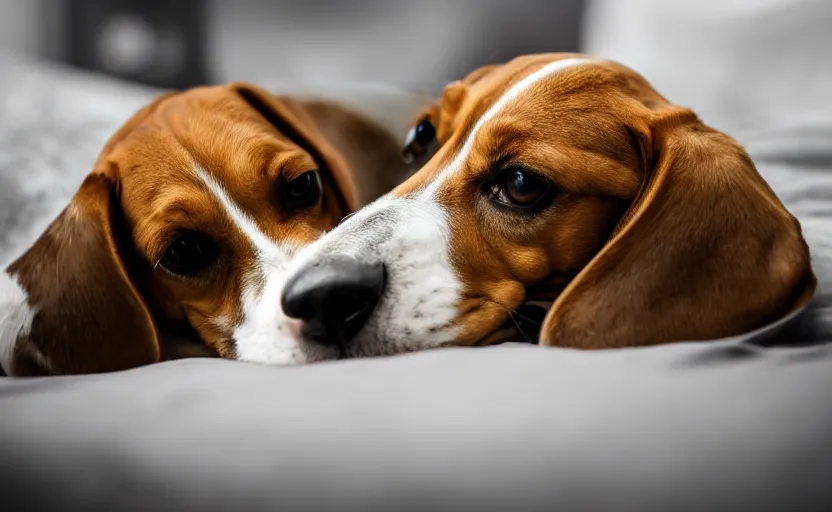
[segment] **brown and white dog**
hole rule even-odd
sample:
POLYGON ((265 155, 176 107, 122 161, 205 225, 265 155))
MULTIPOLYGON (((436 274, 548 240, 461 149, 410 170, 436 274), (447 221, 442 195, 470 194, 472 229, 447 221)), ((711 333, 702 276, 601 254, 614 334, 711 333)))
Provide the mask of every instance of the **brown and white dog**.
POLYGON ((298 255, 281 300, 288 316, 304 320, 302 335, 307 360, 391 354, 447 345, 484 345, 519 339, 524 305, 541 301, 549 307, 538 320, 539 344, 590 349, 635 346, 719 338, 743 333, 773 322, 806 303, 817 286, 801 228, 758 173, 744 149, 730 137, 703 124, 691 110, 670 104, 641 76, 622 65, 577 54, 546 54, 520 57, 504 65, 486 67, 447 87, 438 103, 426 112, 406 143, 411 156, 436 143, 439 149, 419 171, 391 192, 355 214, 298 255))
POLYGON ((337 103, 277 97, 248 84, 237 83, 163 95, 134 115, 105 145, 93 169, 67 207, 25 254, 11 264, 0 278, 3 296, 0 311, 0 362, 7 375, 71 374, 120 370, 192 353, 194 347, 174 341, 197 339, 207 350, 196 353, 266 363, 295 363, 297 322, 282 316, 279 300, 291 255, 340 222, 344 216, 400 184, 406 170, 400 160, 400 135, 337 103))

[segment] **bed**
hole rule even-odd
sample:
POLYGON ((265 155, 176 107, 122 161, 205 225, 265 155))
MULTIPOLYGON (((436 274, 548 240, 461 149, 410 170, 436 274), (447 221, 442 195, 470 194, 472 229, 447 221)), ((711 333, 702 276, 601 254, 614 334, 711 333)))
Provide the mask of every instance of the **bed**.
MULTIPOLYGON (((810 125, 746 140, 761 172, 803 224, 820 284, 815 300, 799 314, 740 338, 646 348, 587 352, 510 343, 490 348, 435 350, 401 356, 282 368, 210 359, 179 360, 112 374, 34 379, 0 378, 0 504, 2 510, 481 510, 665 511, 670 510, 832 510, 832 120, 827 126, 810 125)), ((0 55, 0 254, 5 262, 25 248, 69 199, 107 136, 156 91, 45 64, 0 55)))

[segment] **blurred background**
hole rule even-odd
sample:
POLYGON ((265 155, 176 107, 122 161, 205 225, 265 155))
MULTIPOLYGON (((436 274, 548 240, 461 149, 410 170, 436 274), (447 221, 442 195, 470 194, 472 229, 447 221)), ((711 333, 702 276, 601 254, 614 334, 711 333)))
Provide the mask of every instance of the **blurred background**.
POLYGON ((579 26, 584 7, 583 0, 413 0, 271 0, 0 0, 0 48, 29 56, 42 57, 156 86, 181 88, 206 83, 245 80, 282 79, 305 82, 339 81, 384 81, 402 84, 418 84, 452 80, 483 64, 502 61, 518 54, 553 50, 574 51, 579 47, 579 26))
POLYGON ((482 65, 505 61, 524 52, 582 51, 619 60, 641 72, 671 101, 694 108, 707 120, 737 135, 781 128, 783 124, 826 124, 832 116, 828 90, 832 90, 832 30, 832 0, 274 0, 0 0, 0 53, 60 63, 156 87, 175 88, 237 80, 318 84, 384 82, 430 92, 482 65))

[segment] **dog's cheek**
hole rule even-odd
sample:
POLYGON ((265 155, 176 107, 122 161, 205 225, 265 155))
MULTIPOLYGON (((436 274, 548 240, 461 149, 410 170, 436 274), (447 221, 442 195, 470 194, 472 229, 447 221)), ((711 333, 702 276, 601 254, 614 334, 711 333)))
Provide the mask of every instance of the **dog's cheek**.
MULTIPOLYGON (((542 244, 541 246, 531 247, 514 247, 505 253, 503 260, 507 262, 508 270, 506 276, 520 283, 531 284, 539 281, 545 278, 550 272, 551 263, 549 258, 548 247, 542 244)), ((513 285, 502 283, 498 288, 512 288, 504 292, 509 295, 516 292, 513 285)))
POLYGON ((460 314, 458 319, 456 336, 453 345, 474 346, 485 345, 503 341, 506 335, 513 333, 514 329, 506 333, 505 326, 510 323, 509 310, 494 300, 481 296, 468 299, 461 303, 459 309, 460 314))
POLYGON ((217 356, 228 359, 237 359, 236 343, 232 335, 234 320, 224 316, 207 317, 191 311, 188 317, 188 322, 195 332, 196 337, 201 341, 201 344, 217 354, 217 356))

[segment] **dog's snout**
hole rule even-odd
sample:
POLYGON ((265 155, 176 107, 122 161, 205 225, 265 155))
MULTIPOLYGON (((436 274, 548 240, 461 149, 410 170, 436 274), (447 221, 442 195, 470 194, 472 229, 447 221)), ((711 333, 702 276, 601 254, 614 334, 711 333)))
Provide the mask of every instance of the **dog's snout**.
POLYGON ((304 337, 323 343, 345 345, 357 334, 367 321, 380 300, 385 284, 385 269, 383 264, 362 262, 353 258, 340 258, 316 263, 295 275, 285 286, 281 300, 284 313, 290 317, 304 320, 305 324, 302 331, 304 337))

